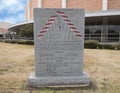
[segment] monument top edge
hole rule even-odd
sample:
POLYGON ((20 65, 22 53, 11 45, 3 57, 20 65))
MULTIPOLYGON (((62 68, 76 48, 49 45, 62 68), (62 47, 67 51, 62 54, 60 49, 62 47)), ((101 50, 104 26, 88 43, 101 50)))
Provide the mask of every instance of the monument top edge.
POLYGON ((38 9, 45 10, 83 10, 84 12, 84 9, 82 8, 34 8, 34 10, 38 9))

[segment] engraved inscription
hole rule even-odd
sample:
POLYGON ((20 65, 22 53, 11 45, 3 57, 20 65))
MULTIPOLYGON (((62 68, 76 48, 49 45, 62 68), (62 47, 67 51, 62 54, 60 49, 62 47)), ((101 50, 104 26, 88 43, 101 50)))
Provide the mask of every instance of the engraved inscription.
POLYGON ((78 42, 41 42, 37 41, 36 48, 36 49, 40 49, 40 51, 42 51, 47 50, 45 51, 49 50, 53 51, 54 50, 63 50, 64 52, 64 50, 68 51, 66 50, 73 51, 81 51, 82 47, 83 49, 81 42, 80 41, 78 42))
MULTIPOLYGON (((75 72, 76 71, 76 73, 79 73, 79 71, 80 70, 75 70, 80 68, 73 69, 78 65, 79 66, 80 64, 79 59, 80 61, 81 57, 80 53, 84 51, 80 50, 81 44, 80 42, 75 42, 77 43, 73 42, 38 42, 37 46, 36 46, 38 51, 40 51, 39 54, 39 65, 43 64, 45 64, 43 65, 47 67, 44 67, 46 71, 46 73, 42 73, 42 75, 62 75, 66 74, 67 75, 74 74, 75 72)), ((42 69, 41 67, 40 69, 42 69)))

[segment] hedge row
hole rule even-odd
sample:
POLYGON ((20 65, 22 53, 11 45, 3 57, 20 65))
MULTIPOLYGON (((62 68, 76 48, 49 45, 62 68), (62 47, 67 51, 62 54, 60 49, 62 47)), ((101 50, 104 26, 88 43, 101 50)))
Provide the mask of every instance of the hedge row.
POLYGON ((99 43, 98 41, 94 40, 86 40, 84 43, 84 48, 96 49, 99 43))
POLYGON ((100 49, 107 49, 116 50, 120 50, 120 44, 99 44, 98 47, 100 49))
MULTIPOLYGON (((107 49, 116 50, 120 50, 120 44, 99 44, 99 42, 95 40, 86 40, 84 44, 84 48, 93 49, 107 49)), ((34 41, 20 40, 3 40, 5 41, 1 41, 4 42, 9 43, 20 44, 33 45, 34 45, 34 41)))
POLYGON ((30 41, 29 39, 29 41, 25 40, 4 40, 3 42, 7 43, 20 44, 33 45, 34 45, 34 41, 30 41))
POLYGON ((99 42, 95 40, 86 40, 84 46, 84 48, 95 49, 107 49, 116 50, 120 50, 120 44, 99 44, 99 42))

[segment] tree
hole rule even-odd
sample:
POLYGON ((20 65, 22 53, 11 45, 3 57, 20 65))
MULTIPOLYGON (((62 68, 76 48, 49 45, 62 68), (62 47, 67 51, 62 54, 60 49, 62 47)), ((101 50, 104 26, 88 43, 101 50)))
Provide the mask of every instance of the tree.
POLYGON ((28 24, 30 25, 25 26, 24 30, 20 30, 18 34, 23 37, 28 37, 26 38, 31 37, 33 37, 33 28, 32 24, 28 24))

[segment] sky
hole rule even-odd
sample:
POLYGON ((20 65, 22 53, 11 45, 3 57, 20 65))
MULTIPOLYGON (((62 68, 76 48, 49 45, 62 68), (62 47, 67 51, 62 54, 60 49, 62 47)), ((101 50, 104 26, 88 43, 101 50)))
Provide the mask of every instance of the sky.
POLYGON ((14 24, 15 23, 21 22, 25 21, 25 8, 27 0, 0 0, 0 22, 9 22, 14 24))

